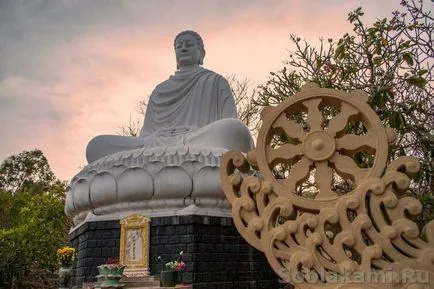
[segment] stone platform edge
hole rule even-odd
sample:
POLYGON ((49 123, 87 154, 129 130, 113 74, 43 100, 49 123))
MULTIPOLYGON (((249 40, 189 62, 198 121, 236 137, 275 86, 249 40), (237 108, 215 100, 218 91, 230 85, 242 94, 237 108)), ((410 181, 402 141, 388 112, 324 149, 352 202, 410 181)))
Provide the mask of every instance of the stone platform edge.
POLYGON ((204 217, 232 218, 232 214, 231 209, 225 209, 217 208, 219 209, 203 208, 198 207, 192 204, 182 209, 149 210, 142 210, 131 212, 119 212, 114 214, 102 215, 97 215, 90 213, 87 216, 84 221, 83 221, 70 229, 69 234, 71 234, 82 227, 87 223, 91 222, 112 221, 118 221, 133 214, 137 214, 152 218, 179 217, 197 216, 204 217))

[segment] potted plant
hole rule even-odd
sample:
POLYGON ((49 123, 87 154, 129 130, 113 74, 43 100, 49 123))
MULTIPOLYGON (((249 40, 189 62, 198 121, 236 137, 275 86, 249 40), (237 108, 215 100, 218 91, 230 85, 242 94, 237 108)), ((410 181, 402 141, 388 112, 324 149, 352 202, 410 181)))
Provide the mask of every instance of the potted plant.
POLYGON ((102 288, 121 288, 127 285, 125 284, 120 284, 119 281, 123 276, 123 272, 126 266, 127 265, 120 264, 118 258, 108 258, 102 265, 98 266, 99 275, 96 276, 100 282, 99 286, 102 288))
MULTIPOLYGON (((173 261, 167 262, 165 265, 165 270, 161 270, 160 276, 161 282, 163 287, 173 287, 178 283, 180 271, 181 273, 185 268, 186 267, 185 263, 181 260, 183 254, 183 250, 179 254, 177 259, 173 261)), ((161 261, 161 257, 157 257, 160 259, 161 261)))
POLYGON ((57 253, 57 258, 60 266, 59 271, 59 286, 61 289, 68 288, 68 284, 69 280, 72 275, 72 264, 75 258, 75 252, 76 252, 74 248, 68 246, 64 246, 66 247, 59 248, 56 253, 57 253))

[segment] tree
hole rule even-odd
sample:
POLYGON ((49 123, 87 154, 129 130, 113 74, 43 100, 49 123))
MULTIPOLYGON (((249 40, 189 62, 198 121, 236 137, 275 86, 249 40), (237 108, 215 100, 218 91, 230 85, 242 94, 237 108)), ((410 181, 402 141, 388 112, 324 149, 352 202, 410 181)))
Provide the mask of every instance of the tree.
POLYGON ((56 249, 61 246, 67 244, 68 231, 72 224, 64 213, 65 183, 55 178, 41 150, 34 150, 20 153, 5 160, 0 166, 0 178, 1 182, 0 197, 0 277, 0 288, 52 288, 57 279, 54 273, 58 266, 56 255, 56 249))
MULTIPOLYGON (((141 123, 139 120, 133 121, 132 122, 131 115, 130 113, 129 124, 127 125, 121 125, 119 134, 121 135, 138 137, 140 133, 141 129, 141 123)), ((147 103, 144 99, 143 99, 139 101, 138 106, 136 110, 140 115, 145 115, 147 103)), ((149 98, 149 94, 148 97, 146 98, 149 98)))
POLYGON ((9 192, 13 195, 31 188, 33 192, 38 192, 51 186, 56 180, 54 175, 50 168, 47 160, 41 151, 37 149, 30 151, 24 151, 17 155, 13 155, 2 162, 0 166, 0 190, 9 192))
POLYGON ((249 79, 238 80, 235 76, 236 75, 228 77, 228 81, 234 96, 235 102, 237 109, 238 118, 246 124, 250 129, 253 135, 255 136, 259 128, 260 122, 259 111, 260 113, 260 107, 256 105, 252 102, 256 94, 256 89, 253 89, 251 83, 249 79))
POLYGON ((64 198, 65 183, 55 178, 46 158, 40 150, 36 149, 31 151, 24 151, 16 155, 11 156, 3 161, 0 165, 0 198, 2 206, 0 208, 0 227, 7 228, 13 227, 20 223, 19 217, 19 213, 22 207, 28 202, 28 194, 20 195, 26 192, 33 194, 38 194, 50 190, 56 193, 58 198, 64 198))
MULTIPOLYGON (((317 83, 320 87, 333 88, 348 91, 358 89, 365 91, 369 96, 369 104, 376 112, 385 125, 393 128, 397 131, 398 137, 395 146, 390 152, 389 159, 404 155, 412 155, 420 160, 422 167, 415 184, 411 188, 410 193, 418 197, 425 208, 422 218, 426 221, 434 216, 434 202, 432 194, 434 187, 434 116, 433 74, 434 50, 434 23, 430 8, 426 9, 423 1, 402 1, 405 12, 393 12, 391 18, 378 20, 370 26, 365 25, 362 20, 364 14, 361 7, 348 14, 348 20, 353 26, 353 33, 347 33, 336 42, 332 39, 322 40, 318 48, 295 35, 290 37, 294 46, 285 67, 276 73, 272 73, 267 83, 259 87, 258 93, 252 101, 255 106, 262 107, 276 105, 299 91, 302 85, 311 81, 317 83)), ((359 166, 369 167, 372 159, 363 154, 354 158, 359 166)), ((353 131, 364 130, 359 126, 352 126, 353 131)), ((332 111, 325 112, 331 115, 336 112, 332 111)), ((304 122, 300 117, 299 122, 304 122)), ((279 139, 284 142, 289 140, 279 139)))

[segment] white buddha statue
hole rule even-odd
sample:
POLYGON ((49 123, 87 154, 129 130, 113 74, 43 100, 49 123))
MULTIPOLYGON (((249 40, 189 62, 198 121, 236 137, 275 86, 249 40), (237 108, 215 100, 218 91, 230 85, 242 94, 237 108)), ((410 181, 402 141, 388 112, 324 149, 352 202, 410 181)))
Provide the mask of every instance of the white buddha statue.
POLYGON ((229 149, 236 149, 246 152, 254 145, 249 130, 236 116, 235 102, 227 80, 218 74, 201 67, 205 54, 203 42, 200 36, 192 31, 184 31, 176 36, 174 44, 178 69, 173 76, 158 85, 151 94, 148 104, 143 127, 139 137, 104 135, 93 138, 87 146, 86 156, 89 163, 72 180, 68 187, 65 208, 66 214, 73 218, 75 225, 85 221, 111 218, 116 219, 134 212, 150 216, 170 216, 184 214, 202 214, 218 216, 230 216, 231 210, 220 185, 219 168, 222 155, 229 149))
POLYGON ((246 152, 252 145, 252 140, 248 128, 240 121, 236 119, 236 109, 234 99, 229 85, 226 79, 211 71, 201 67, 205 54, 204 44, 200 35, 193 31, 183 31, 176 36, 174 43, 178 71, 167 80, 157 85, 150 97, 148 104, 143 127, 138 138, 112 135, 104 135, 98 136, 91 140, 87 147, 86 156, 89 163, 108 155, 118 152, 140 148, 149 148, 167 146, 186 147, 216 147, 230 149, 238 149, 246 152))

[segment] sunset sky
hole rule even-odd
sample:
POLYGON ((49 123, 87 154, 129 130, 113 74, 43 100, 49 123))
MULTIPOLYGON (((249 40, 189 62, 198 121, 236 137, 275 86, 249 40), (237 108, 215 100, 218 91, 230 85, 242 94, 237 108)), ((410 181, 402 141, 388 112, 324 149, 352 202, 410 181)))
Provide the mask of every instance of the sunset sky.
POLYGON ((392 11, 400 8, 399 0, 324 0, 320 1, 284 0, 218 0, 214 1, 182 0, 50 0, 0 0, 0 161, 11 155, 36 148, 41 149, 47 158, 52 169, 59 179, 68 180, 85 165, 85 147, 92 137, 101 134, 117 134, 121 125, 128 124, 129 119, 143 121, 143 117, 136 112, 139 100, 146 98, 157 84, 174 72, 176 66, 173 50, 173 38, 179 32, 187 29, 197 31, 204 39, 206 54, 204 66, 224 76, 236 75, 238 79, 248 78, 256 85, 265 82, 270 72, 281 69, 291 47, 289 35, 294 33, 311 42, 317 41, 321 37, 335 39, 352 30, 346 18, 348 12, 360 6, 364 8, 366 22, 371 23, 377 18, 390 17, 392 11))

